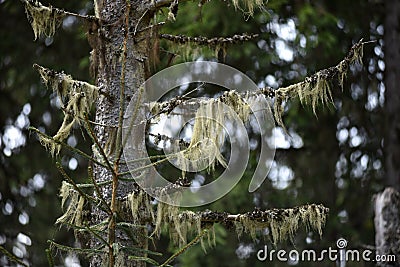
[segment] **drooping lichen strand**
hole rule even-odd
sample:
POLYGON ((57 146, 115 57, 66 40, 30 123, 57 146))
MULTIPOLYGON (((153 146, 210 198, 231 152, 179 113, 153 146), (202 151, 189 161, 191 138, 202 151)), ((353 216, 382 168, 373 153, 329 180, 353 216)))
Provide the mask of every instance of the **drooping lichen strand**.
POLYGON ((64 181, 60 190, 60 196, 62 199, 62 206, 63 208, 68 199, 69 201, 68 206, 64 214, 56 220, 56 224, 64 224, 68 227, 75 226, 82 226, 83 224, 82 213, 85 200, 82 196, 80 196, 78 192, 73 189, 72 185, 64 181))
POLYGON ((154 221, 155 216, 154 215, 153 209, 148 196, 145 192, 141 191, 138 193, 132 193, 127 196, 127 203, 132 215, 133 221, 137 221, 138 219, 141 214, 144 216, 150 217, 154 221), (141 208, 142 210, 139 209, 141 208))
POLYGON ((243 12, 248 14, 252 16, 254 13, 254 9, 256 8, 260 8, 261 10, 264 6, 263 0, 232 0, 232 2, 235 8, 240 10, 243 12))
POLYGON ((325 223, 328 210, 321 205, 309 205, 300 207, 281 210, 279 209, 275 209, 264 212, 259 210, 241 215, 235 223, 237 234, 240 236, 242 232, 249 233, 252 238, 256 238, 257 233, 263 234, 266 229, 268 229, 273 243, 275 244, 285 240, 288 238, 292 238, 298 227, 302 224, 322 235, 322 228, 325 223))
POLYGON ((64 208, 64 205, 70 194, 70 192, 73 188, 73 186, 69 183, 63 180, 59 195, 62 199, 61 204, 61 208, 64 208))
POLYGON ((350 65, 356 63, 362 64, 363 48, 363 44, 362 40, 353 46, 346 58, 337 65, 328 69, 324 69, 307 78, 303 81, 286 87, 282 87, 275 90, 274 115, 276 122, 286 131, 282 118, 284 112, 283 103, 291 98, 298 97, 303 105, 311 105, 314 114, 317 115, 316 108, 319 103, 326 105, 329 103, 333 103, 332 93, 329 86, 329 81, 333 80, 334 77, 337 77, 339 85, 343 88, 345 76, 350 65))
POLYGON ((32 0, 24 0, 26 14, 34 32, 35 40, 42 35, 49 37, 53 36, 56 29, 60 24, 65 15, 65 14, 51 7, 43 6, 40 2, 32 0))
MULTIPOLYGON (((191 211, 187 211, 179 212, 179 206, 174 205, 170 205, 163 202, 159 202, 157 206, 157 213, 155 223, 155 228, 153 234, 159 236, 163 227, 167 227, 168 233, 169 231, 170 239, 174 244, 179 246, 183 246, 187 244, 187 239, 189 234, 194 234, 199 235, 201 232, 201 215, 195 213, 191 211)), ((177 204, 180 197, 179 193, 173 197, 175 202, 172 202, 177 204)), ((171 199, 168 195, 162 193, 165 198, 171 199)))
POLYGON ((58 131, 52 140, 44 137, 40 137, 40 141, 50 152, 53 156, 59 154, 61 146, 55 142, 61 142, 68 137, 75 123, 78 122, 89 112, 92 105, 98 97, 99 91, 97 87, 85 82, 73 80, 71 76, 67 75, 62 72, 56 72, 35 64, 34 67, 40 74, 43 82, 46 86, 56 92, 60 99, 64 113, 64 117, 63 122, 58 131))
POLYGON ((251 110, 249 104, 239 94, 234 91, 229 91, 222 97, 218 99, 209 99, 200 102, 200 105, 196 112, 191 141, 187 149, 180 151, 175 151, 177 156, 177 161, 183 172, 182 176, 185 176, 185 171, 191 169, 198 170, 208 166, 209 173, 214 170, 216 161, 224 167, 228 166, 220 151, 225 140, 226 134, 224 127, 226 121, 239 119, 245 122, 248 120, 251 110))

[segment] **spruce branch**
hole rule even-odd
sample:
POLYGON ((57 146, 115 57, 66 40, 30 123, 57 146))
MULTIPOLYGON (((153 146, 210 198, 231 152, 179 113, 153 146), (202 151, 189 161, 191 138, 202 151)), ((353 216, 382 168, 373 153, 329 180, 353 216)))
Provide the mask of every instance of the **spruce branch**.
POLYGON ((250 234, 254 239, 256 236, 256 232, 269 227, 273 243, 285 240, 287 237, 291 237, 301 224, 307 228, 316 231, 321 237, 322 233, 322 228, 325 224, 329 209, 320 204, 311 204, 285 209, 278 209, 276 208, 264 211, 257 208, 250 212, 247 212, 243 214, 229 214, 225 212, 217 212, 207 211, 198 213, 200 214, 202 223, 220 223, 229 227, 232 222, 236 225, 236 229, 239 235, 244 231, 250 234))
POLYGON ((189 231, 197 230, 197 234, 201 234, 201 229, 211 227, 214 223, 218 223, 229 229, 235 228, 239 237, 244 232, 249 234, 255 240, 257 233, 264 235, 264 230, 268 228, 271 239, 274 244, 285 240, 292 237, 301 225, 305 226, 308 229, 315 231, 321 236, 323 227, 326 221, 328 215, 329 209, 320 204, 320 205, 313 204, 300 206, 292 208, 261 210, 257 208, 251 211, 241 214, 230 214, 226 212, 216 212, 207 210, 198 212, 186 211, 179 212, 179 208, 163 203, 159 203, 157 209, 157 213, 155 233, 159 234, 162 225, 168 226, 171 237, 175 243, 186 244, 186 236, 189 231))
POLYGON ((21 265, 25 267, 28 267, 28 265, 21 260, 19 259, 13 254, 7 250, 2 246, 0 244, 0 252, 10 259, 11 261, 21 265))
POLYGON ((50 249, 56 248, 56 249, 67 252, 73 252, 73 253, 86 255, 91 254, 104 254, 104 250, 101 248, 104 248, 104 244, 99 247, 94 249, 90 249, 78 248, 62 245, 57 243, 52 240, 51 240, 46 241, 50 244, 50 249))
POLYGON ((181 248, 164 262, 164 263, 159 266, 162 267, 166 266, 176 258, 182 254, 191 247, 196 244, 208 233, 208 229, 203 229, 200 234, 199 234, 191 241, 183 247, 181 248))
MULTIPOLYGON (((369 41, 364 43, 362 39, 353 45, 343 60, 335 66, 323 69, 308 77, 302 81, 287 87, 282 87, 274 89, 267 87, 261 88, 255 92, 245 92, 240 94, 241 99, 247 96, 262 95, 267 98, 274 99, 274 103, 273 107, 275 120, 279 126, 280 126, 286 131, 282 118, 284 111, 283 104, 290 99, 295 98, 299 98, 303 105, 312 107, 314 113, 316 116, 316 108, 319 103, 326 105, 333 102, 332 94, 329 85, 330 82, 337 80, 342 89, 345 77, 350 65, 357 63, 362 64, 363 48, 364 44, 370 43, 369 41)), ((201 100, 192 98, 186 99, 181 96, 176 96, 168 101, 157 103, 152 103, 148 104, 151 108, 152 115, 146 120, 149 122, 155 117, 164 114, 170 114, 178 105, 198 105, 201 100)), ((218 98, 209 101, 221 101, 227 95, 224 94, 218 98)))
POLYGON ((250 34, 244 33, 242 34, 237 34, 230 37, 219 37, 209 38, 200 36, 196 37, 192 37, 183 35, 159 34, 159 38, 171 41, 177 44, 183 44, 192 43, 198 45, 206 45, 215 47, 216 46, 221 46, 229 44, 234 44, 241 43, 255 39, 260 36, 257 34, 250 34))
POLYGON ((97 164, 100 166, 107 168, 108 167, 104 164, 98 161, 84 152, 65 143, 58 140, 56 140, 52 137, 31 126, 31 127, 28 128, 29 130, 34 132, 39 135, 38 136, 39 140, 42 144, 42 145, 51 150, 51 148, 49 148, 49 144, 51 145, 53 144, 58 145, 67 149, 74 153, 75 153, 87 159, 88 160, 97 164))
POLYGON ((46 255, 48 261, 49 267, 53 267, 55 266, 54 262, 54 259, 51 253, 51 250, 49 249, 45 249, 46 255))
POLYGON ((93 21, 97 22, 99 20, 95 16, 78 14, 62 10, 62 9, 51 7, 53 6, 46 6, 42 5, 39 1, 35 0, 20 0, 25 5, 25 9, 27 16, 28 20, 30 23, 34 32, 35 40, 39 37, 43 35, 47 37, 50 37, 54 35, 56 30, 60 25, 63 19, 67 16, 72 16, 89 21, 93 21))
POLYGON ((89 202, 94 201, 96 201, 96 199, 82 191, 82 190, 75 182, 65 171, 60 162, 57 161, 56 163, 56 167, 61 174, 63 178, 69 182, 79 194, 89 202))
MULTIPOLYGON (((235 9, 239 9, 241 11, 245 14, 247 14, 251 16, 254 14, 254 9, 256 8, 263 9, 264 7, 264 1, 262 0, 231 0, 232 3, 235 8, 235 9)), ((176 0, 154 0, 148 10, 155 11, 163 7, 171 6, 175 1, 176 0)), ((200 7, 205 4, 209 0, 200 0, 198 6, 200 7)), ((186 0, 182 0, 179 2, 188 1, 186 0)))
MULTIPOLYGON (((58 96, 61 103, 61 107, 64 112, 64 118, 62 124, 56 134, 52 138, 53 140, 61 142, 65 140, 70 134, 76 122, 79 124, 81 119, 85 114, 89 113, 92 105, 96 100, 99 94, 99 88, 86 82, 73 80, 71 76, 67 75, 62 72, 56 72, 36 64, 32 65, 39 73, 43 82, 47 87, 52 89, 58 96), (62 101, 65 100, 65 105, 62 101)), ((48 148, 53 156, 59 153, 61 146, 55 143, 51 140, 47 138, 42 138, 41 143, 48 148)))

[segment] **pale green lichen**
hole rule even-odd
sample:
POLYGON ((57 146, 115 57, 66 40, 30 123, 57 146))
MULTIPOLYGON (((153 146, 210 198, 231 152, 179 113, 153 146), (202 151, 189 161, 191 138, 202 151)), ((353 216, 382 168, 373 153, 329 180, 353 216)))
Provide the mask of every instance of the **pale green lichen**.
MULTIPOLYGON (((155 227, 153 234, 155 234, 159 236, 161 232, 162 227, 166 222, 172 228, 176 229, 179 225, 179 217, 178 219, 179 210, 179 206, 174 205, 170 205, 164 202, 159 202, 157 206, 157 211, 155 227)), ((167 198, 169 200, 171 200, 170 196, 168 194, 161 192, 162 196, 159 197, 163 198, 167 198)), ((174 197, 178 198, 177 197, 176 194, 174 197)), ((167 202, 171 203, 171 201, 167 202)))
POLYGON ((356 63, 362 64, 363 50, 363 44, 362 41, 353 46, 351 53, 336 66, 331 68, 320 71, 310 77, 306 78, 305 81, 294 84, 287 87, 278 88, 275 92, 274 112, 274 116, 277 123, 280 126, 286 131, 282 118, 284 112, 283 103, 291 98, 298 97, 303 105, 311 105, 314 114, 317 115, 316 109, 318 104, 326 105, 329 103, 333 103, 333 99, 330 87, 329 86, 329 80, 336 76, 341 87, 343 89, 345 76, 350 65, 356 63))
POLYGON ((62 207, 64 207, 68 199, 69 201, 68 206, 64 214, 56 220, 56 224, 64 224, 68 227, 75 226, 83 226, 83 207, 86 200, 81 196, 80 196, 78 192, 72 189, 72 185, 64 181, 60 190, 60 196, 62 199, 62 207))
POLYGON ((235 8, 240 10, 244 13, 248 14, 252 16, 254 13, 254 9, 256 8, 260 8, 260 9, 264 8, 264 4, 263 0, 232 0, 232 2, 235 8))
POLYGON ((61 146, 59 143, 65 140, 69 135, 75 124, 80 122, 84 118, 85 114, 89 113, 91 107, 98 97, 99 95, 99 91, 97 87, 85 82, 73 80, 71 76, 67 75, 62 72, 56 72, 35 64, 34 66, 41 76, 42 80, 46 86, 56 92, 60 99, 64 114, 64 118, 62 124, 53 139, 50 139, 40 135, 40 141, 50 152, 53 156, 59 153, 61 146))
POLYGON ((35 0, 25 0, 25 10, 29 21, 32 27, 35 37, 35 41, 39 36, 44 35, 50 37, 54 35, 56 29, 60 24, 62 20, 65 16, 65 14, 51 7, 44 6, 39 2, 35 0))
POLYGON ((207 238, 207 243, 209 247, 215 247, 216 245, 216 241, 215 230, 214 225, 213 225, 208 228, 207 235, 202 237, 200 240, 201 246, 205 254, 207 251, 206 252, 206 247, 205 240, 203 239, 207 238))
POLYGON ((62 200, 61 203, 61 207, 64 208, 64 205, 66 201, 70 195, 70 192, 73 188, 73 186, 69 183, 65 181, 63 181, 61 187, 59 196, 60 196, 62 200))
MULTIPOLYGON (((174 244, 182 247, 186 245, 189 234, 193 234, 200 235, 201 231, 201 216, 191 211, 187 211, 179 212, 179 206, 175 205, 170 205, 160 201, 157 205, 157 212, 155 222, 155 227, 152 235, 160 236, 162 228, 166 227, 170 235, 170 239, 174 244)), ((173 195, 174 201, 179 201, 179 194, 174 196, 173 195)), ((164 199, 168 198, 170 201, 171 199, 167 194, 163 194, 164 199)))
MULTIPOLYGON (((185 172, 189 170, 198 170, 207 167, 209 172, 213 171, 217 162, 226 168, 226 162, 220 150, 224 143, 226 136, 224 128, 226 121, 232 121, 236 119, 247 121, 251 112, 250 106, 239 94, 234 91, 228 91, 223 97, 216 99, 209 99, 200 102, 200 105, 196 112, 191 140, 188 148, 182 151, 175 151, 178 164, 182 170, 182 175, 185 176, 185 172)), ((179 148, 179 146, 174 147, 179 148)))
POLYGON ((128 194, 127 199, 127 203, 132 215, 133 221, 137 221, 140 215, 140 212, 142 212, 144 216, 149 216, 154 220, 155 216, 153 210, 153 208, 150 202, 149 196, 143 191, 138 192, 140 193, 135 193, 128 194))
POLYGON ((239 237, 244 232, 249 233, 254 240, 259 232, 262 236, 268 228, 273 244, 286 240, 288 238, 293 238, 293 236, 301 224, 305 225, 309 229, 316 231, 322 236, 322 229, 326 221, 327 211, 322 205, 308 205, 297 208, 291 208, 283 210, 271 210, 266 212, 262 218, 255 218, 248 214, 239 215, 238 219, 235 223, 236 231, 239 237))

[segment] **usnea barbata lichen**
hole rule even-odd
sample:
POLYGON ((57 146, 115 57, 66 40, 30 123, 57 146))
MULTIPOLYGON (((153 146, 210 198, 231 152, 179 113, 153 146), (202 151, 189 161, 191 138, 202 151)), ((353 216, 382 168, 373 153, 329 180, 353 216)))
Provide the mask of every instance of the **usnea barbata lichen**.
POLYGON ((35 36, 35 40, 42 35, 49 37, 53 36, 56 29, 60 24, 65 15, 64 13, 59 10, 49 7, 44 6, 39 2, 35 0, 25 0, 25 10, 29 21, 32 27, 35 36))
MULTIPOLYGON (((201 215, 198 214, 191 211, 184 211, 180 212, 178 205, 170 205, 161 201, 157 204, 156 215, 153 211, 153 206, 150 202, 148 196, 145 192, 141 191, 142 192, 129 194, 127 200, 127 204, 132 214, 133 221, 137 221, 142 214, 154 222, 154 229, 152 235, 160 236, 163 228, 167 227, 172 242, 176 245, 182 246, 186 245, 189 234, 194 234, 199 235, 201 232, 201 215)), ((173 203, 178 203, 180 195, 178 193, 172 196, 174 199, 173 203)), ((171 202, 171 198, 168 194, 161 192, 161 198, 167 198, 171 202)), ((208 238, 210 241, 214 235, 211 230, 208 238)))
POLYGON ((321 237, 322 233, 322 229, 325 224, 328 211, 326 208, 321 205, 312 204, 295 208, 283 209, 274 209, 263 212, 259 210, 241 215, 239 215, 235 222, 237 234, 240 236, 243 232, 248 233, 255 240, 257 233, 264 235, 266 229, 268 228, 271 239, 274 244, 285 240, 292 237, 302 223, 307 228, 318 232, 321 237))
POLYGON ((71 225, 78 226, 82 226, 83 221, 82 217, 83 213, 83 207, 86 200, 81 196, 80 196, 78 192, 74 190, 72 185, 64 181, 63 180, 62 186, 60 190, 60 196, 62 199, 61 205, 63 209, 66 204, 68 205, 64 214, 56 220, 56 224, 64 224, 68 227, 73 226, 71 225))
POLYGON ((307 78, 303 81, 286 87, 282 87, 275 90, 274 113, 275 121, 286 131, 282 118, 284 111, 283 104, 291 98, 298 97, 303 105, 310 105, 315 115, 317 114, 316 109, 318 104, 326 105, 333 102, 331 90, 329 84, 333 77, 337 76, 339 84, 343 89, 344 80, 348 69, 351 64, 357 63, 362 64, 363 48, 362 40, 354 46, 347 57, 338 64, 337 66, 322 70, 307 78))
MULTIPOLYGON (((239 119, 245 122, 248 120, 251 110, 249 104, 236 92, 232 90, 224 94, 223 97, 201 101, 196 113, 194 120, 193 132, 189 146, 185 149, 181 151, 174 151, 177 158, 177 164, 181 167, 184 177, 187 170, 196 170, 208 167, 208 171, 213 171, 217 162, 226 168, 226 162, 220 151, 226 137, 226 132, 224 128, 226 121, 231 121, 239 119)), ((180 148, 177 144, 175 147, 180 148)))
POLYGON ((232 0, 232 2, 235 8, 240 10, 243 12, 248 14, 252 16, 254 13, 254 9, 256 8, 260 8, 261 10, 264 6, 264 4, 263 0, 232 0))
POLYGON ((68 137, 75 123, 79 123, 90 110, 91 106, 96 100, 99 94, 99 91, 97 87, 85 82, 73 80, 71 76, 63 73, 64 72, 56 72, 35 64, 34 66, 41 76, 43 83, 57 94, 60 100, 64 114, 64 118, 61 126, 56 134, 50 139, 43 135, 39 136, 41 144, 47 148, 53 156, 59 153, 61 145, 56 142, 61 142, 68 137))
POLYGON ((153 208, 150 202, 149 196, 144 192, 141 189, 139 193, 132 193, 127 196, 128 206, 130 210, 132 215, 133 221, 137 221, 141 213, 145 216, 150 217, 154 221, 155 216, 153 210, 153 208), (139 209, 142 208, 142 210, 139 209))

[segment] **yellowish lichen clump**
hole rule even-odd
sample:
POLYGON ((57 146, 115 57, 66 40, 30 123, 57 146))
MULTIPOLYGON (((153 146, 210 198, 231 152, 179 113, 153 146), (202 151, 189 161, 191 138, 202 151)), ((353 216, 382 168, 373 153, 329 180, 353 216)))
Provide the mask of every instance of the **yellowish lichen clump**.
POLYGON ((317 72, 317 73, 301 82, 285 87, 278 88, 275 92, 274 113, 275 119, 279 126, 286 130, 282 118, 284 111, 283 104, 291 98, 298 97, 302 104, 311 106, 314 113, 316 115, 316 109, 318 104, 326 105, 329 103, 333 103, 333 99, 330 87, 329 86, 329 82, 332 78, 332 76, 337 75, 339 84, 343 89, 344 80, 349 66, 350 65, 357 62, 362 65, 363 45, 361 42, 352 52, 351 57, 343 60, 335 67, 317 72))
POLYGON ((40 2, 32 0, 25 0, 25 9, 28 19, 31 24, 35 37, 35 41, 39 36, 44 35, 50 37, 54 35, 56 29, 59 25, 65 14, 51 7, 43 6, 40 2))
POLYGON ((243 232, 249 233, 252 238, 255 239, 257 233, 261 233, 263 235, 266 229, 268 229, 273 243, 280 242, 292 237, 301 223, 312 230, 316 231, 322 236, 322 228, 324 225, 326 220, 327 210, 322 205, 312 205, 308 205, 297 208, 291 208, 283 210, 274 210, 266 211, 262 219, 258 218, 254 218, 248 214, 239 215, 239 219, 235 222, 237 234, 240 236, 243 232))
MULTIPOLYGON (((226 136, 226 130, 224 129, 225 121, 239 119, 245 122, 248 120, 251 110, 249 105, 239 94, 234 91, 229 91, 221 98, 204 100, 200 102, 200 105, 196 112, 191 141, 188 147, 180 152, 176 150, 177 164, 181 167, 184 177, 187 170, 196 170, 203 169, 208 166, 208 171, 213 171, 217 162, 226 168, 226 162, 220 151, 224 143, 226 136)), ((174 146, 178 148, 180 146, 174 146)))
POLYGON ((256 8, 260 8, 260 9, 264 7, 264 3, 263 0, 232 0, 232 2, 235 8, 240 10, 243 12, 248 14, 252 16, 254 13, 254 9, 256 8))
POLYGON ((68 206, 64 214, 56 220, 56 224, 64 224, 68 226, 83 226, 83 217, 82 219, 83 211, 82 213, 85 200, 82 196, 80 196, 78 192, 74 190, 72 185, 64 181, 60 190, 60 196, 62 199, 62 206, 63 208, 69 199, 68 206))
POLYGON ((50 139, 43 135, 39 136, 41 143, 49 150, 52 155, 58 154, 62 146, 57 142, 61 142, 68 137, 75 123, 80 121, 84 118, 85 114, 89 113, 91 107, 98 97, 99 91, 97 87, 85 82, 73 80, 71 76, 63 73, 58 73, 37 65, 34 66, 38 71, 42 79, 46 86, 58 94, 64 113, 64 118, 61 126, 56 134, 50 139), (62 102, 66 102, 66 105, 62 102))

